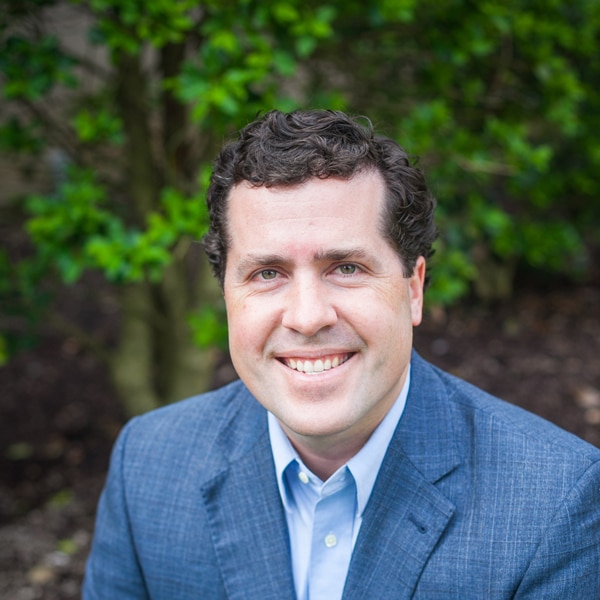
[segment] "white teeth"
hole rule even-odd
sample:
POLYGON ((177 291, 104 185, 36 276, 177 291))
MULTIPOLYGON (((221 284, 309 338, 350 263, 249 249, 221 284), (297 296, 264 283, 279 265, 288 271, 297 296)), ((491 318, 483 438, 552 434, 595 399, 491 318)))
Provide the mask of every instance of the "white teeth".
POLYGON ((340 359, 339 355, 332 358, 318 359, 314 361, 306 360, 288 359, 287 364, 290 368, 308 374, 324 372, 337 367, 345 362, 345 358, 340 359))

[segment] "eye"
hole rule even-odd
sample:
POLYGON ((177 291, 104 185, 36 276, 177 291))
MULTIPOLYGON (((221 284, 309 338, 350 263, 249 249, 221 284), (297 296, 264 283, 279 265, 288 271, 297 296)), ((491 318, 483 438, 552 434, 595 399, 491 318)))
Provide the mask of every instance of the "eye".
POLYGON ((258 278, 259 276, 262 280, 269 281, 275 279, 277 276, 277 271, 276 271, 272 269, 264 269, 258 273, 258 278))
POLYGON ((339 271, 342 275, 352 275, 356 273, 357 271, 357 266, 353 264, 342 264, 337 267, 339 271))

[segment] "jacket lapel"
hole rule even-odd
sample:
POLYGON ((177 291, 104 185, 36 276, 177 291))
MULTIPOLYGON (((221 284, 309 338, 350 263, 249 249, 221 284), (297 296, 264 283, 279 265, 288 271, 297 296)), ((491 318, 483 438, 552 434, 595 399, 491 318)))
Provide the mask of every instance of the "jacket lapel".
POLYGON ((348 574, 343 599, 348 600, 380 597, 411 598, 426 563, 453 515, 455 506, 433 485, 457 467, 460 462, 459 453, 452 428, 452 419, 444 388, 431 368, 415 355, 412 362, 411 387, 405 410, 384 460, 365 513, 348 574))
POLYGON ((254 446, 238 459, 232 462, 229 468, 201 488, 207 509, 210 530, 228 598, 233 599, 262 598, 260 600, 294 598, 294 591, 287 526, 276 482, 274 466, 266 426, 262 426, 263 430, 254 446))

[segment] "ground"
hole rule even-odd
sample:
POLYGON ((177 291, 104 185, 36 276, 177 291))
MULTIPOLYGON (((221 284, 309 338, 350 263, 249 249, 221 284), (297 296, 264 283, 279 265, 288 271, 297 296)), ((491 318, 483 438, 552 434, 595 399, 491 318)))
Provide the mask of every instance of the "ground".
MULTIPOLYGON (((47 335, 36 349, 21 354, 0 371, 0 584, 0 597, 9 600, 64 600, 78 598, 85 561, 91 539, 96 502, 104 480, 111 445, 125 418, 101 364, 73 339, 47 335)), ((432 311, 416 333, 415 346, 425 358, 503 398, 539 414, 600 447, 600 287, 571 285, 557 289, 534 289, 521 291, 513 302, 486 307, 466 302, 451 311, 432 311)), ((224 381, 232 375, 226 364, 217 379, 224 381)))

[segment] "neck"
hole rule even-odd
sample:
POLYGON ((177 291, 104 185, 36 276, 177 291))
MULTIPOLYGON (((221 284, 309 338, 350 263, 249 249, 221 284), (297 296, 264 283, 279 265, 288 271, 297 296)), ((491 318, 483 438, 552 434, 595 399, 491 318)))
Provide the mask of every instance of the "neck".
POLYGON ((317 438, 308 438, 294 434, 290 435, 290 432, 282 425, 291 443, 306 466, 323 481, 325 481, 360 451, 369 438, 369 435, 356 439, 352 439, 350 443, 341 443, 332 445, 330 440, 321 440, 317 438))

